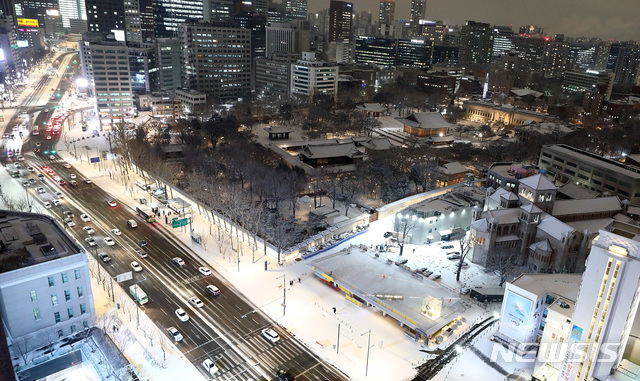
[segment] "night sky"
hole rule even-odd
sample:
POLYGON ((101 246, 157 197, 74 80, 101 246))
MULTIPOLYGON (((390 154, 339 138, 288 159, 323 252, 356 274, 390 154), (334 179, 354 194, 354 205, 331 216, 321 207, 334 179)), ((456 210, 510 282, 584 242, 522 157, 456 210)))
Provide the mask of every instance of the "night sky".
MULTIPOLYGON (((545 33, 552 35, 560 32, 570 37, 599 37, 603 39, 624 40, 640 40, 640 1, 636 0, 531 0, 527 1, 509 0, 427 0, 427 18, 433 20, 441 20, 448 23, 463 24, 465 20, 471 20, 489 23, 493 25, 512 25, 516 31, 518 27, 526 25, 536 25, 544 28, 545 33)), ((379 0, 351 0, 357 13, 368 10, 377 16, 379 9, 379 0)), ((410 0, 396 0, 396 19, 409 19, 410 0)), ((308 1, 310 13, 329 8, 329 0, 308 1)))

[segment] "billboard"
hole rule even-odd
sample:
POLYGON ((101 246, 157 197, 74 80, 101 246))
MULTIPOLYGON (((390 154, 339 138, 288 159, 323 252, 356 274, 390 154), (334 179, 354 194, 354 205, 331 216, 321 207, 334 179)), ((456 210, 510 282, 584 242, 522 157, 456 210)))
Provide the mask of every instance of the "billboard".
POLYGON ((525 338, 528 337, 531 314, 533 303, 532 301, 510 291, 507 291, 507 295, 504 301, 502 319, 500 327, 500 332, 518 342, 521 343, 525 342, 525 338))
POLYGON ((18 26, 27 27, 35 27, 35 28, 39 27, 39 24, 37 19, 30 19, 18 18, 17 20, 17 24, 18 26))
POLYGON ((17 40, 16 43, 17 43, 17 47, 24 48, 24 47, 28 47, 29 45, 27 40, 17 40))
POLYGON ((46 11, 46 15, 55 17, 60 16, 60 14, 59 10, 55 9, 47 9, 46 11))

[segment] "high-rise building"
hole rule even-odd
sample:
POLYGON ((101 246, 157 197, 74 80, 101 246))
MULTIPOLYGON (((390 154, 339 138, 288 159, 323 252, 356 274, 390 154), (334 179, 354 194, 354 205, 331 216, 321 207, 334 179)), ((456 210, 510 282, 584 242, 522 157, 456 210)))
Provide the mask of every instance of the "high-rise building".
POLYGON ((125 22, 125 37, 127 42, 130 43, 140 44, 144 42, 148 42, 155 37, 155 30, 153 8, 153 4, 152 0, 124 0, 125 22))
POLYGON ((397 42, 397 46, 396 65, 426 69, 431 66, 432 56, 432 46, 433 44, 422 39, 399 39, 397 42))
POLYGON ((392 23, 395 18, 395 0, 381 0, 379 7, 379 16, 378 20, 379 24, 384 25, 388 25, 392 24, 392 23))
POLYGON ((286 19, 289 21, 295 19, 307 19, 307 0, 284 0, 286 19))
POLYGON ((613 87, 615 74, 604 70, 599 71, 593 70, 582 70, 575 69, 571 70, 566 70, 563 78, 562 87, 563 90, 571 93, 581 93, 595 87, 599 84, 605 84, 607 89, 606 92, 606 100, 609 100, 613 87))
POLYGON ((89 33, 85 34, 79 44, 83 75, 88 80, 90 90, 96 98, 96 108, 101 130, 110 130, 117 124, 129 122, 133 114, 131 74, 129 63, 129 50, 124 43, 110 39, 105 39, 101 33, 89 33))
POLYGON ((204 21, 210 21, 217 22, 222 21, 227 22, 232 20, 235 9, 234 0, 203 0, 204 11, 203 16, 204 21))
POLYGON ((295 20, 291 23, 269 23, 266 28, 266 58, 270 57, 275 52, 301 53, 309 50, 309 22, 306 20, 295 20))
POLYGON ((111 33, 115 31, 121 31, 124 35, 125 29, 125 2, 121 0, 85 0, 88 29, 91 32, 96 32, 111 33))
POLYGON ((285 8, 284 4, 278 3, 270 2, 268 8, 268 13, 267 22, 286 22, 285 12, 285 8))
POLYGON ((181 64, 181 49, 180 40, 177 38, 158 38, 155 42, 156 51, 155 55, 157 61, 156 65, 158 72, 158 91, 167 92, 171 93, 177 89, 182 87, 181 82, 181 74, 180 70, 181 64))
POLYGON ((459 57, 458 64, 462 66, 481 65, 486 65, 490 63, 491 55, 491 51, 493 43, 493 30, 489 24, 472 21, 467 21, 465 25, 461 27, 459 37, 459 57))
POLYGON ((514 36, 513 39, 514 48, 524 60, 525 67, 533 71, 541 71, 543 66, 543 61, 546 45, 548 41, 548 38, 535 37, 531 37, 527 36, 514 36))
POLYGON ((4 236, 9 234, 13 239, 3 241, 0 247, 1 254, 0 265, 0 317, 11 341, 25 339, 26 353, 41 346, 43 342, 37 338, 47 332, 53 332, 57 337, 67 336, 91 327, 95 318, 95 311, 91 285, 87 254, 74 238, 69 236, 52 217, 38 214, 15 212, 4 210, 0 217, 1 229, 4 236))
POLYGON ((352 35, 353 9, 353 4, 348 2, 336 0, 330 0, 329 17, 329 42, 340 41, 351 41, 352 35))
POLYGON ((332 96, 336 96, 338 92, 338 66, 327 62, 317 61, 313 52, 303 52, 302 59, 291 65, 291 96, 311 97, 316 94, 324 94, 332 96))
POLYGON ((426 12, 427 0, 411 0, 410 19, 410 32, 412 37, 419 35, 420 31, 420 27, 422 20, 426 20, 426 12))
POLYGON ((519 30, 518 34, 523 35, 529 35, 531 36, 536 35, 540 35, 544 34, 544 28, 536 26, 524 26, 519 28, 519 30))
POLYGON ((422 32, 421 37, 427 41, 431 42, 435 44, 442 44, 444 39, 444 35, 446 31, 446 27, 442 21, 438 21, 426 20, 422 25, 422 32))
POLYGON ((85 1, 73 0, 59 0, 59 10, 64 28, 71 28, 71 20, 87 20, 86 10, 85 5, 86 5, 85 1))
POLYGON ((633 238, 640 233, 639 227, 615 221, 607 230, 600 230, 598 236, 593 242, 574 309, 569 338, 567 343, 570 350, 557 366, 562 380, 601 380, 608 379, 614 370, 619 366, 624 354, 638 309, 638 284, 640 280, 640 243, 633 238))
POLYGON ((492 59, 499 57, 503 54, 510 52, 514 48, 513 39, 514 34, 513 30, 511 26, 493 26, 493 34, 492 55, 492 59))
MULTIPOLYGON (((154 13, 156 21, 156 37, 175 37, 179 36, 183 24, 188 20, 202 20, 209 9, 213 15, 210 0, 183 0, 179 1, 171 0, 154 0, 154 13)), ((226 6, 230 6, 221 11, 228 9, 228 14, 230 18, 233 11, 233 0, 216 0, 214 4, 221 4, 221 7, 226 6)), ((211 21, 217 20, 212 16, 211 21)))
POLYGON ((397 46, 396 40, 388 38, 368 37, 362 36, 356 38, 355 49, 355 62, 371 64, 386 67, 393 66, 396 60, 397 46))
POLYGON ((158 90, 158 79, 156 54, 156 50, 154 44, 144 44, 141 46, 134 46, 130 45, 128 48, 128 55, 130 71, 131 88, 134 93, 140 94, 158 90))
POLYGON ((560 78, 564 73, 567 68, 567 63, 569 55, 570 44, 563 41, 553 40, 548 43, 545 50, 543 61, 543 72, 545 77, 550 78, 560 78))
POLYGON ((615 84, 635 84, 636 80, 639 76, 640 62, 640 46, 629 43, 615 43, 610 46, 609 59, 607 65, 607 70, 612 70, 615 75, 615 84))
POLYGON ((255 60, 255 91, 260 94, 288 96, 290 91, 290 86, 291 64, 295 63, 301 56, 299 53, 279 52, 275 52, 268 58, 259 58, 255 60))
POLYGON ((181 38, 183 50, 182 64, 183 72, 183 86, 214 97, 221 101, 235 101, 249 93, 251 89, 251 30, 240 28, 232 24, 220 22, 201 22, 190 22, 181 27, 181 38))

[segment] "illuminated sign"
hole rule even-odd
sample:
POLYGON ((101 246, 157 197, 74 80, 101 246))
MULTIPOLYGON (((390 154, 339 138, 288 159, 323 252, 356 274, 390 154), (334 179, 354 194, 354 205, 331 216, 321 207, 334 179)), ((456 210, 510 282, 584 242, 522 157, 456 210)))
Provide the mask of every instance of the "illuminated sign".
POLYGON ((17 47, 21 48, 28 47, 29 45, 27 40, 17 40, 16 43, 17 43, 17 47))
POLYGON ((30 19, 18 18, 17 20, 17 24, 18 26, 27 27, 39 27, 39 24, 37 19, 30 19))
POLYGON ((531 310, 533 305, 532 301, 510 291, 507 294, 503 307, 502 321, 500 327, 500 332, 518 342, 521 343, 525 342, 530 326, 531 310))
POLYGON ((60 14, 59 10, 55 9, 49 9, 45 11, 48 16, 52 16, 56 17, 61 15, 60 14))

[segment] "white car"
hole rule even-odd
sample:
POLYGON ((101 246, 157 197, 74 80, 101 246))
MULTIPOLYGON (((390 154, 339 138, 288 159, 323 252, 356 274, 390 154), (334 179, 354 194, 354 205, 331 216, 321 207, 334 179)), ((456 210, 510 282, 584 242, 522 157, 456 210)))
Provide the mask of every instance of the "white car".
POLYGON ((220 293, 220 292, 219 288, 213 285, 207 285, 206 288, 207 292, 214 296, 218 296, 220 293))
POLYGON ((51 207, 51 203, 47 202, 44 202, 44 207, 48 209, 52 208, 51 207))
POLYGON ((86 214, 84 214, 84 213, 80 215, 81 220, 85 222, 89 222, 91 221, 90 217, 86 214))
POLYGON ((75 222, 70 218, 65 218, 64 221, 67 227, 71 227, 75 226, 75 222))
POLYGON ((173 257, 175 258, 172 258, 172 262, 177 265, 180 266, 184 266, 185 263, 184 262, 181 258, 177 257, 173 257))
POLYGON ((205 267, 202 266, 198 268, 198 270, 202 275, 207 276, 211 275, 211 270, 205 267))
POLYGON ((39 187, 38 189, 37 187, 37 191, 39 194, 43 194, 46 193, 45 189, 41 187, 39 187))
POLYGON ((189 320, 189 316, 182 308, 178 308, 175 312, 176 316, 183 322, 187 322, 189 320))
POLYGON ((218 372, 218 368, 217 367, 213 362, 213 361, 209 359, 205 359, 202 364, 202 365, 205 369, 210 375, 213 375, 218 372))
POLYGON ((62 192, 58 191, 54 193, 56 194, 55 195, 60 199, 64 198, 64 196, 62 192))
POLYGON ((90 226, 87 226, 83 227, 83 229, 88 235, 92 235, 96 233, 95 232, 90 226))
POLYGON ((115 241, 110 237, 104 237, 103 239, 105 243, 109 246, 113 246, 115 245, 115 241))
POLYGON ((54 206, 61 207, 62 205, 60 201, 56 199, 57 200, 52 200, 52 202, 54 206))
POLYGON ((136 228, 138 226, 136 221, 132 220, 128 220, 127 222, 127 226, 131 227, 132 228, 136 228))
POLYGON ((73 174, 73 173, 68 176, 72 179, 76 179, 77 178, 75 174, 73 174))
POLYGON ((90 238, 86 238, 85 240, 90 247, 91 247, 97 246, 97 241, 92 237, 88 237, 90 238))
POLYGON ((167 329, 167 330, 169 334, 175 342, 178 342, 183 340, 183 337, 178 330, 174 327, 171 327, 167 329))
POLYGON ((273 344, 277 343, 280 339, 278 334, 273 329, 269 328, 267 329, 263 329, 261 332, 263 337, 273 344))
POLYGON ((143 269, 141 265, 136 261, 132 261, 134 262, 131 262, 131 268, 136 272, 141 272, 143 269))
POLYGON ((111 228, 111 232, 116 235, 119 236, 121 235, 121 231, 119 229, 115 228, 113 228, 112 230, 111 228))
POLYGON ((117 206, 117 202, 113 200, 108 200, 107 202, 110 207, 115 207, 117 206))
POLYGON ((198 308, 202 308, 203 307, 203 303, 199 298, 194 296, 194 297, 189 298, 189 302, 194 305, 194 306, 198 308))

